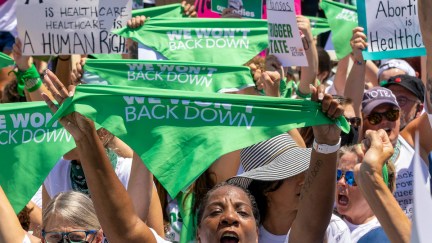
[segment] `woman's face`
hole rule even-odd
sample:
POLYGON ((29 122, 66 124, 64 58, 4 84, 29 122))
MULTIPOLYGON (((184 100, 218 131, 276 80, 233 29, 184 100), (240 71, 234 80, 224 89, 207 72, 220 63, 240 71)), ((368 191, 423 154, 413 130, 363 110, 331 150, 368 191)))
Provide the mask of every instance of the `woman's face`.
POLYGON ((354 185, 352 186, 348 184, 344 173, 348 171, 353 171, 354 167, 357 162, 357 155, 353 153, 349 152, 340 157, 338 169, 342 171, 343 175, 337 182, 336 187, 336 203, 337 211, 351 222, 354 222, 365 214, 365 210, 369 208, 368 204, 366 200, 363 196, 358 186, 354 185))
POLYGON ((232 242, 241 243, 258 242, 258 232, 251 202, 246 193, 239 188, 230 185, 226 186, 222 186, 211 193, 205 207, 200 225, 198 229, 198 242, 205 243, 217 242, 220 243, 227 243, 232 242))
POLYGON ((63 239, 58 237, 65 237, 60 234, 56 234, 52 232, 64 233, 71 232, 75 231, 75 233, 70 233, 69 236, 72 241, 74 237, 80 237, 86 234, 81 231, 95 230, 99 230, 96 232, 98 233, 90 234, 84 239, 88 242, 97 243, 102 243, 102 231, 98 229, 90 229, 77 226, 61 217, 62 216, 54 214, 49 218, 48 222, 43 222, 45 223, 44 227, 45 235, 45 242, 49 243, 53 242, 57 243, 63 239))

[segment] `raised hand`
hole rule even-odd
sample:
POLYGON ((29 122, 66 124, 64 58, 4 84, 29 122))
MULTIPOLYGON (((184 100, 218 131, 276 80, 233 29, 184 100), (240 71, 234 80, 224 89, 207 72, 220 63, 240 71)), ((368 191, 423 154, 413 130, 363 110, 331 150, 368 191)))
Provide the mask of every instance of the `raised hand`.
POLYGON ((350 41, 350 42, 352 49, 352 54, 355 61, 360 62, 364 62, 364 58, 363 57, 362 52, 367 46, 367 38, 363 31, 365 30, 361 27, 357 27, 353 29, 353 35, 350 41))
POLYGON ((181 6, 182 4, 183 10, 185 15, 189 17, 197 17, 197 13, 195 7, 195 6, 190 4, 185 1, 182 1, 181 6))

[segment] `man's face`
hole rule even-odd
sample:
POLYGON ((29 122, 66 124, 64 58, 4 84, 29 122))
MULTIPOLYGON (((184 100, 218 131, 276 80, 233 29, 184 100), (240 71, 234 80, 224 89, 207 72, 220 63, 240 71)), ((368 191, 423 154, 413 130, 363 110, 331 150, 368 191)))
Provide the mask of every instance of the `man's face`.
POLYGON ((396 145, 399 133, 400 125, 400 118, 399 120, 400 115, 399 114, 395 120, 395 111, 399 108, 390 104, 381 104, 373 109, 369 115, 363 114, 363 131, 372 130, 377 130, 382 129, 386 131, 392 144, 396 145))
POLYGON ((393 84, 388 87, 393 93, 396 97, 399 105, 401 109, 401 114, 400 118, 401 126, 402 128, 411 121, 417 117, 420 113, 419 109, 418 108, 421 103, 421 101, 411 92, 402 86, 397 84, 393 84))

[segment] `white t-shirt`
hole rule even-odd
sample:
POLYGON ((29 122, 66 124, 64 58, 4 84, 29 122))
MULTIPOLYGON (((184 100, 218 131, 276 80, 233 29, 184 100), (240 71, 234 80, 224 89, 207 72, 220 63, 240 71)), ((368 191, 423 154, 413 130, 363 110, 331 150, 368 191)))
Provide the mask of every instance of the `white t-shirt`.
MULTIPOLYGON (((399 140, 401 144, 400 152, 399 156, 395 162, 396 176, 396 189, 394 195, 399 204, 407 216, 412 220, 413 210, 413 167, 414 151, 412 147, 399 135, 399 140)), ((428 178, 426 184, 429 189, 430 177, 427 166, 421 158, 420 158, 422 162, 421 165, 423 175, 428 178)))
POLYGON ((0 31, 5 31, 9 32, 16 37, 17 36, 17 32, 16 28, 17 24, 16 13, 16 0, 6 0, 4 3, 4 0, 0 0, 0 31))
MULTIPOLYGON (((71 180, 70 177, 71 161, 61 158, 54 167, 49 174, 45 180, 44 184, 49 196, 52 198, 61 192, 64 192, 72 190, 71 180)), ((127 188, 130 175, 131 168, 132 162, 132 158, 127 158, 117 157, 117 162, 115 172, 123 185, 127 188)))
MULTIPOLYGON (((335 215, 332 215, 328 226, 326 231, 327 243, 351 243, 350 237, 350 233, 349 229, 342 219, 335 215)), ((261 225, 259 229, 259 243, 288 243, 289 237, 289 231, 287 235, 274 235, 269 232, 261 225)))
MULTIPOLYGON (((379 229, 383 231, 379 222, 377 218, 375 216, 373 219, 368 222, 364 224, 356 225, 349 222, 345 219, 344 220, 351 232, 351 239, 353 243, 357 243, 358 242, 367 234, 371 232, 376 229, 379 229)), ((380 238, 379 243, 383 243, 382 238, 380 238)), ((372 241, 375 242, 379 242, 377 241, 372 241)))
POLYGON ((31 241, 28 235, 26 234, 22 242, 25 243, 31 243, 31 241))

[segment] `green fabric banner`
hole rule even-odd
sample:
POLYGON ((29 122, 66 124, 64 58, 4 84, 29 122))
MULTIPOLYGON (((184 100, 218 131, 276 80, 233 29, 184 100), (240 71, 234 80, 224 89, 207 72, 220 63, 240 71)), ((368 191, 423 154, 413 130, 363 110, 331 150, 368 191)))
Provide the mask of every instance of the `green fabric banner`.
POLYGON ((152 18, 157 18, 155 17, 162 18, 182 18, 183 16, 183 9, 180 3, 176 4, 172 4, 160 6, 155 7, 132 10, 132 17, 140 16, 144 16, 152 18))
MULTIPOLYGON (((133 60, 120 60, 116 61, 110 60, 87 60, 83 70, 102 78, 96 82, 114 85, 133 86, 154 88, 184 90, 204 92, 221 92, 238 90, 255 85, 249 68, 244 66, 230 66, 216 65, 204 63, 188 63, 172 61, 155 61, 133 60)), ((90 83, 94 83, 95 80, 88 81, 84 78, 84 82, 90 83)))
POLYGON ((113 31, 113 33, 132 39, 154 49, 169 59, 188 62, 202 62, 227 65, 243 65, 266 48, 268 44, 267 29, 267 21, 263 20, 245 19, 226 19, 174 18, 157 18, 148 20, 142 27, 135 29, 124 28, 113 31))
POLYGON ((330 26, 327 20, 328 19, 318 17, 306 16, 310 21, 312 31, 312 35, 314 36, 318 36, 320 34, 330 31, 330 26))
MULTIPOLYGON (((200 175, 218 158, 222 155, 251 145, 270 138, 294 128, 324 124, 330 124, 335 122, 327 117, 322 113, 319 104, 308 100, 298 100, 256 96, 202 93, 190 91, 166 90, 136 87, 118 86, 78 85, 74 96, 66 100, 53 117, 57 118, 75 111, 82 113, 107 129, 117 136, 130 146, 139 154, 148 168, 166 189, 172 198, 188 186, 200 175)), ((349 126, 346 120, 342 116, 335 123, 341 124, 344 131, 348 131, 349 126)))
POLYGON ((324 11, 331 29, 332 33, 332 41, 336 51, 336 55, 339 60, 351 53, 352 49, 351 50, 350 40, 352 36, 352 29, 358 26, 358 19, 356 7, 349 5, 331 1, 323 0, 320 4, 320 6, 324 11))
POLYGON ((4 68, 5 67, 14 65, 14 60, 9 56, 1 52, 0 53, 0 69, 4 68))
POLYGON ((9 103, 0 105, 0 151, 1 157, 0 184, 3 188, 16 213, 20 212, 23 208, 30 200, 42 184, 48 174, 63 154, 75 147, 74 141, 71 135, 56 121, 51 127, 46 127, 46 125, 53 115, 44 102, 25 102, 23 103, 9 103))

